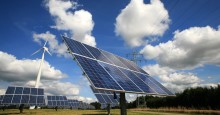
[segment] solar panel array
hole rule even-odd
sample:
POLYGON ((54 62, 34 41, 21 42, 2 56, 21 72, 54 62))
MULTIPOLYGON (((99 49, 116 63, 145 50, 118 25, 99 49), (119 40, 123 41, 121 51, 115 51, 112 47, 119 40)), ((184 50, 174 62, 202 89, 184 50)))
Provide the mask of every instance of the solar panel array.
POLYGON ((68 100, 67 100, 66 96, 49 96, 48 94, 47 98, 48 102, 47 105, 51 107, 56 107, 54 106, 62 107, 69 106, 68 100))
POLYGON ((79 101, 78 100, 74 100, 68 99, 68 103, 70 107, 74 108, 78 108, 79 106, 79 101))
POLYGON ((96 89, 111 90, 120 92, 124 92, 143 93, 157 95, 175 95, 167 89, 153 78, 149 76, 149 74, 139 67, 134 63, 124 58, 117 56, 113 54, 94 47, 84 44, 66 37, 62 36, 64 41, 68 48, 68 49, 72 54, 77 61, 83 71, 90 82, 95 88, 96 89))
POLYGON ((2 103, 4 96, 5 95, 0 95, 0 106, 4 106, 2 103))
POLYGON ((92 90, 99 102, 99 104, 100 102, 102 107, 103 105, 103 107, 107 105, 108 104, 110 104, 112 108, 113 107, 120 105, 119 104, 119 95, 121 94, 117 93, 116 92, 117 99, 114 99, 114 95, 113 92, 101 90, 97 90, 95 89, 91 86, 90 86, 92 90))
POLYGON ((31 105, 35 105, 40 106, 45 105, 44 96, 44 89, 40 88, 21 87, 9 86, 6 91, 5 95, 3 99, 2 104, 11 105, 11 104, 15 105, 26 104, 31 105))

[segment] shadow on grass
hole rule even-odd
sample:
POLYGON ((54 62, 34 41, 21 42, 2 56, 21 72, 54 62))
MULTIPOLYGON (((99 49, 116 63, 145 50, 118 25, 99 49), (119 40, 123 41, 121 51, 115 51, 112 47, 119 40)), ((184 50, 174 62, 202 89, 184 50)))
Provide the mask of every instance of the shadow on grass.
POLYGON ((12 112, 14 113, 0 113, 0 115, 7 115, 14 114, 12 115, 17 114, 25 114, 23 113, 16 113, 12 112))

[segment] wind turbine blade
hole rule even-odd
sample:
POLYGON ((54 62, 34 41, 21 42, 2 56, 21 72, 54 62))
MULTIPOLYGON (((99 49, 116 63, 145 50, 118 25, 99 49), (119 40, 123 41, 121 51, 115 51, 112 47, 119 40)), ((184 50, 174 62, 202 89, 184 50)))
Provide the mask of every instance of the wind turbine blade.
POLYGON ((47 41, 46 41, 43 47, 45 47, 47 43, 47 41))
POLYGON ((50 50, 46 50, 47 53, 51 56, 52 56, 50 52, 48 51, 50 50))
POLYGON ((31 56, 32 56, 37 53, 41 50, 43 49, 41 47, 40 49, 34 52, 31 56))

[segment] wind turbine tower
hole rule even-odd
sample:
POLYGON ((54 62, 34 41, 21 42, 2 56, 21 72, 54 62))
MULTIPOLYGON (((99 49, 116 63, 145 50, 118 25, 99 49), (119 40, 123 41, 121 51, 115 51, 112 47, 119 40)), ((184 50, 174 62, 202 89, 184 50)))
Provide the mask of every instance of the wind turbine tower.
POLYGON ((50 56, 51 54, 46 46, 47 42, 48 41, 46 41, 43 47, 38 50, 31 55, 33 55, 41 51, 42 49, 43 51, 42 58, 41 59, 41 63, 40 64, 38 73, 35 85, 35 88, 38 88, 39 86, 39 84, 41 76, 42 68, 44 60, 44 56, 45 50, 50 56))

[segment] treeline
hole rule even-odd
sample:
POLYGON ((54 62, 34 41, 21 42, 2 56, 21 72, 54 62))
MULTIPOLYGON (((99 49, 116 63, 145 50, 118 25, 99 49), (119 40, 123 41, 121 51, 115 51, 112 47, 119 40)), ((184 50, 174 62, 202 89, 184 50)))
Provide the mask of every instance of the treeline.
MULTIPOLYGON (((205 109, 212 109, 217 110, 215 109, 220 109, 220 85, 216 86, 218 87, 208 87, 210 88, 204 87, 200 87, 187 89, 185 90, 181 93, 176 94, 176 96, 174 97, 158 97, 152 96, 140 97, 139 100, 140 105, 144 105, 150 108, 169 107, 177 107, 175 108, 181 107, 186 108, 205 109), (145 97, 145 102, 144 100, 145 97)), ((133 108, 137 107, 137 98, 135 101, 128 103, 128 108, 133 108)))

